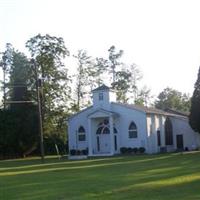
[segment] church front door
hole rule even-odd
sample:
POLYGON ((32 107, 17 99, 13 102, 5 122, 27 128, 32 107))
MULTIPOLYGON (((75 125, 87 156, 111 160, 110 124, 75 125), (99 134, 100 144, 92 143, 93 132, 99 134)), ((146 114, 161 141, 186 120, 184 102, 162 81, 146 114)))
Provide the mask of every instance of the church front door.
POLYGON ((110 151, 110 147, 111 149, 110 144, 110 135, 108 134, 101 134, 97 137, 99 137, 99 153, 109 153, 110 151))

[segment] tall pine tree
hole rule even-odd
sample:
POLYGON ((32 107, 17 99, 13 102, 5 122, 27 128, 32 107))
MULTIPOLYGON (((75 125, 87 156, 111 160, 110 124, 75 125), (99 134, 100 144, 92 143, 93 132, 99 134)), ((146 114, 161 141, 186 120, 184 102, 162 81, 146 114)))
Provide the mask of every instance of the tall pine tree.
POLYGON ((200 66, 199 68, 197 80, 194 87, 194 90, 191 102, 191 107, 190 111, 189 120, 190 125, 194 131, 199 132, 200 134, 200 66))
POLYGON ((11 44, 6 46, 6 51, 2 53, 2 62, 6 70, 6 75, 4 76, 8 79, 4 82, 5 94, 4 103, 5 107, 0 113, 0 156, 7 157, 25 156, 33 151, 37 148, 38 138, 38 126, 37 109, 35 104, 30 101, 34 101, 34 92, 31 87, 33 83, 32 76, 32 72, 30 64, 28 58, 22 53, 14 49, 11 44))
POLYGON ((75 79, 75 97, 74 102, 72 105, 73 109, 75 112, 79 111, 85 107, 88 106, 88 102, 87 95, 89 92, 88 88, 87 88, 89 84, 88 75, 88 71, 90 67, 91 63, 91 58, 92 57, 88 56, 87 51, 83 50, 78 50, 78 51, 77 55, 74 55, 75 60, 76 58, 77 64, 77 73, 74 75, 75 79))

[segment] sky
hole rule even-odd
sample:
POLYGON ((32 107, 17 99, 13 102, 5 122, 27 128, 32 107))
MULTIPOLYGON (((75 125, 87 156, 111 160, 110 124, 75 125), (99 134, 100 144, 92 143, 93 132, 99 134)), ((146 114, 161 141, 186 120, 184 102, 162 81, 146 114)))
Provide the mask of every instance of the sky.
MULTIPOLYGON (((10 43, 17 49, 26 53, 25 44, 27 40, 39 33, 44 34, 48 34, 64 38, 66 46, 73 54, 79 49, 86 49, 89 55, 96 57, 107 55, 107 51, 111 45, 115 45, 117 49, 124 49, 123 61, 129 64, 133 63, 137 64, 143 74, 142 84, 144 84, 151 89, 152 94, 156 96, 166 87, 171 87, 182 92, 192 94, 197 75, 198 69, 200 65, 200 0, 0 0, 0 51, 3 51, 6 43, 10 43)), ((70 67, 70 71, 74 71, 75 67, 67 63, 70 67)))

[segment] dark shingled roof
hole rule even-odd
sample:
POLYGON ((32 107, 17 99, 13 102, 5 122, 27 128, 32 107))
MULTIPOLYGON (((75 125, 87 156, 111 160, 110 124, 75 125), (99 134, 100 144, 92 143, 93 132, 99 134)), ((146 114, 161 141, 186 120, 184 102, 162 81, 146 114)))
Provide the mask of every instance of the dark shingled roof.
POLYGON ((110 88, 104 84, 99 87, 93 90, 92 91, 92 92, 96 91, 105 90, 109 90, 110 88))
POLYGON ((166 108, 165 111, 171 113, 184 116, 188 117, 190 113, 188 112, 177 111, 177 110, 166 108))
POLYGON ((153 108, 142 106, 130 104, 119 103, 113 102, 115 104, 123 106, 131 109, 135 109, 146 113, 149 114, 156 114, 168 116, 179 117, 177 118, 187 119, 187 117, 183 115, 180 114, 167 112, 159 109, 153 108))
POLYGON ((166 112, 165 111, 154 108, 151 108, 143 106, 138 105, 130 104, 115 102, 113 103, 116 104, 132 109, 134 109, 145 112, 146 113, 148 113, 161 114, 165 115, 168 113, 166 112))

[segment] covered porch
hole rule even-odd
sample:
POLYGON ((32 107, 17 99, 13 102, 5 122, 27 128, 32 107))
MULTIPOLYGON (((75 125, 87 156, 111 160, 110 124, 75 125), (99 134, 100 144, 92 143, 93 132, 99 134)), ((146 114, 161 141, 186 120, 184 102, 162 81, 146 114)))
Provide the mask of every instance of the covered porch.
POLYGON ((88 156, 111 156, 115 154, 119 153, 119 134, 117 129, 115 126, 115 121, 119 116, 119 114, 117 113, 102 109, 99 109, 88 115, 88 156))

